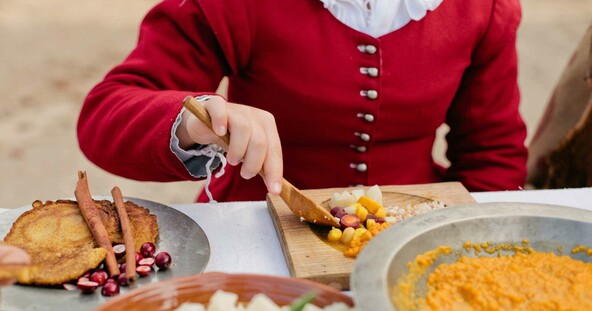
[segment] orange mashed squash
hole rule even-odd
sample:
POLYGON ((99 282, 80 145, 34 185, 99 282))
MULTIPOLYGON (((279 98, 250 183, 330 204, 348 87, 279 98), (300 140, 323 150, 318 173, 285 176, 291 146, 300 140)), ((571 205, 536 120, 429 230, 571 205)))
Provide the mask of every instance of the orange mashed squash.
MULTIPOLYGON (((479 257, 475 258, 462 256, 455 262, 450 264, 441 264, 428 275, 426 283, 427 290, 426 294, 418 294, 417 287, 418 282, 441 254, 451 254, 451 248, 444 246, 420 255, 412 262, 408 263, 409 273, 399 280, 398 284, 392 288, 392 300, 399 310, 592 310, 592 263, 586 263, 567 256, 535 251, 528 246, 516 247, 513 255, 502 255, 498 253, 497 257, 479 257)), ((483 246, 488 246, 483 249, 491 249, 490 244, 474 244, 470 247, 478 254, 483 246)), ((589 248, 578 246, 571 253, 587 252, 589 248)), ((509 249, 507 245, 495 248, 509 249)), ((466 251, 469 245, 464 246, 466 251)))

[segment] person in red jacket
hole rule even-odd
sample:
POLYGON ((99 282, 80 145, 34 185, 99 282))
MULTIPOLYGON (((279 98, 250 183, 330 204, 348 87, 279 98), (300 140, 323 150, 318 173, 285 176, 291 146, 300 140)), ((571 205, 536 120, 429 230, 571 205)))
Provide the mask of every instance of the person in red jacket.
MULTIPOLYGON (((524 144, 526 129, 519 112, 519 92, 517 77, 516 35, 521 17, 519 0, 165 0, 150 11, 142 23, 137 47, 89 93, 79 116, 78 133, 80 148, 89 159, 109 172, 135 180, 168 181, 208 179, 212 196, 221 201, 263 200, 267 192, 278 194, 282 176, 301 189, 363 185, 412 184, 459 180, 471 191, 520 189, 525 183, 527 151, 524 144), (185 96, 195 96, 210 112, 216 134, 231 133, 229 147, 181 106, 185 96), (432 159, 432 150, 437 128, 445 123, 451 129, 446 136, 449 167, 443 168, 432 159), (227 99, 214 94, 220 82, 226 75, 229 84, 227 99), (255 176, 262 168, 265 172, 264 180, 255 176)), ((203 192, 197 201, 207 200, 203 192)))

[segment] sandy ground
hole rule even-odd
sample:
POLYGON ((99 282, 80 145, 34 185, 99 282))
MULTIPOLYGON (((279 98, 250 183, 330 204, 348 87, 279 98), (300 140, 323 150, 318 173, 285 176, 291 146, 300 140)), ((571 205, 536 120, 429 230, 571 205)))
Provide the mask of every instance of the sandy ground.
MULTIPOLYGON (((78 148, 75 133, 76 118, 85 94, 111 67, 120 62, 135 44, 139 22, 149 8, 156 4, 156 0, 112 0, 90 1, 55 0, 51 1, 31 0, 1 0, 0 5, 0 149, 0 207, 7 208, 29 205, 33 201, 72 197, 78 170, 86 170, 89 174, 91 190, 94 194, 108 194, 113 186, 118 185, 125 195, 152 200, 167 204, 192 202, 202 184, 189 182, 158 184, 123 179, 103 171, 85 159, 78 148)), ((523 96, 522 111, 531 134, 539 120, 551 91, 570 55, 586 28, 592 21, 592 5, 590 0, 523 0, 523 22, 519 34, 520 80, 523 96)))

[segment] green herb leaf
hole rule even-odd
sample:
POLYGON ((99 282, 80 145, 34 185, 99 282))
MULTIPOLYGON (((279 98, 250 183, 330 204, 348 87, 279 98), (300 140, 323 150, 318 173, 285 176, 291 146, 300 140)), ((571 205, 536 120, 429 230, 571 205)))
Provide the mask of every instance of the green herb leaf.
POLYGON ((301 311, 304 309, 305 305, 311 302, 316 297, 316 293, 314 292, 310 292, 306 294, 297 299, 294 303, 292 303, 290 307, 290 311, 301 311))

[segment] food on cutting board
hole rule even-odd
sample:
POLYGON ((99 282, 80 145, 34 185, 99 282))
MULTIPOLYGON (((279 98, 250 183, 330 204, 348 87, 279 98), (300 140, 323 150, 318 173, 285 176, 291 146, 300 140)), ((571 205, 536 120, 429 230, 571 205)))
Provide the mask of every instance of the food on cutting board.
POLYGON ((376 235, 393 224, 413 216, 425 213, 432 210, 447 207, 441 201, 426 199, 419 203, 402 206, 389 205, 383 206, 383 194, 378 185, 375 185, 365 190, 361 188, 334 194, 329 202, 330 212, 340 223, 340 228, 333 227, 327 235, 327 239, 331 242, 345 244, 346 248, 343 252, 346 257, 356 257, 364 246, 376 235))
POLYGON ((254 295, 252 299, 247 303, 239 302, 237 294, 221 290, 217 290, 211 297, 207 305, 189 302, 181 304, 175 311, 322 311, 355 311, 356 309, 340 302, 332 304, 323 308, 318 307, 310 303, 314 298, 314 293, 302 296, 290 305, 284 306, 279 306, 267 296, 261 293, 254 295))
POLYGON ((78 200, 35 201, 32 205, 32 209, 24 213, 17 219, 4 239, 5 243, 23 248, 31 256, 31 265, 26 278, 18 280, 20 284, 44 286, 63 286, 66 290, 81 289, 83 293, 91 293, 101 286, 104 295, 109 296, 119 292, 119 285, 126 285, 134 282, 136 273, 143 276, 154 270, 152 266, 156 265, 161 269, 167 269, 171 262, 171 257, 167 252, 156 253, 155 245, 158 234, 158 219, 147 209, 129 201, 124 202, 118 187, 114 188, 114 202, 106 200, 92 200, 84 172, 79 174, 79 180, 75 193, 78 200), (115 261, 110 262, 106 260, 110 251, 115 261), (100 245, 99 240, 109 244, 108 248, 100 245), (126 273, 126 266, 131 266, 134 271, 126 273), (134 254, 128 260, 126 253, 134 254), (133 249, 126 251, 129 246, 133 249))
MULTIPOLYGON (((506 244, 494 245, 490 242, 478 244, 467 242, 463 247, 465 251, 474 251, 475 255, 489 255, 476 257, 460 256, 458 260, 450 264, 439 264, 427 277, 427 292, 420 294, 421 287, 418 283, 437 260, 439 256, 452 254, 452 248, 445 246, 418 255, 414 261, 408 264, 409 272, 400 279, 392 289, 392 300, 398 310, 592 310, 592 296, 589 291, 592 286, 592 263, 578 260, 565 255, 558 255, 554 253, 536 251, 528 245, 528 241, 523 241, 520 245, 506 244)), ((580 252, 583 247, 575 247, 572 253, 580 252)))

